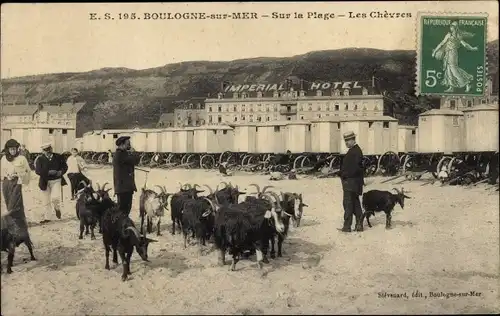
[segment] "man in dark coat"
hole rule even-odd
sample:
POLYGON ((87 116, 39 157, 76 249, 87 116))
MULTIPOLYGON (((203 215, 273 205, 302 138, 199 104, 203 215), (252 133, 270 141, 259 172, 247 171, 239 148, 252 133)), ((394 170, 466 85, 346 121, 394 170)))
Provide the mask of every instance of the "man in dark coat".
POLYGON ((115 143, 117 147, 115 154, 113 156, 113 168, 114 190, 117 196, 119 208, 126 214, 129 215, 132 207, 132 201, 133 195, 137 190, 135 182, 135 166, 140 162, 140 157, 133 154, 133 150, 130 143, 130 137, 126 136, 122 136, 117 139, 115 143))
POLYGON ((343 134, 347 149, 349 148, 343 159, 340 174, 342 184, 343 192, 344 222, 343 228, 339 230, 343 232, 351 232, 353 213, 356 217, 356 231, 363 231, 362 214, 362 210, 360 202, 360 195, 362 195, 364 182, 363 155, 361 148, 356 144, 354 132, 350 131, 343 134))
MULTIPOLYGON (((39 187, 43 193, 45 206, 49 209, 51 209, 51 204, 55 212, 56 217, 60 220, 61 216, 62 190, 62 186, 68 185, 67 184, 63 176, 67 171, 68 167, 64 158, 61 154, 55 153, 53 151, 51 143, 46 143, 41 146, 43 153, 35 159, 35 171, 38 176, 39 174, 39 187)), ((48 220, 47 217, 44 221, 48 220)))

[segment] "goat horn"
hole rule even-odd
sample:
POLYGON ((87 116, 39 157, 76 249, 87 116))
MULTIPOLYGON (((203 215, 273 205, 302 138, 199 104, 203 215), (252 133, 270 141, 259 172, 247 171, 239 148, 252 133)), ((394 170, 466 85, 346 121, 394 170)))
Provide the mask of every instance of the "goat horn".
POLYGON ((187 186, 188 189, 193 189, 193 186, 190 184, 188 183, 183 186, 187 186))
POLYGON ((165 194, 167 194, 167 190, 166 186, 162 186, 163 192, 165 192, 165 194))
POLYGON ((202 198, 204 199, 209 202, 209 203, 211 207, 214 212, 216 211, 216 207, 213 202, 209 199, 205 197, 202 198))
POLYGON ((97 189, 97 191, 101 190, 100 185, 97 181, 96 183, 97 189))
POLYGON ((83 186, 86 187, 87 185, 88 184, 84 182, 86 181, 81 180, 83 181, 80 181, 78 185, 81 185, 83 182, 83 186))
POLYGON ((397 193, 401 193, 397 188, 393 188, 393 191, 394 189, 397 193))
POLYGON ((209 186, 205 184, 203 186, 209 189, 210 194, 213 194, 214 193, 213 189, 209 186))
POLYGON ((128 226, 130 227, 125 228, 125 230, 129 230, 133 232, 136 236, 139 240, 140 239, 140 235, 136 228, 132 226, 128 226))
POLYGON ((192 188, 196 190, 197 188, 201 188, 198 184, 194 184, 194 186, 192 188))
MULTIPOLYGON (((221 182, 218 184, 224 184, 226 188, 229 186, 227 182, 221 182)), ((217 187, 218 187, 218 186, 217 185, 217 187)))
POLYGON ((256 184, 250 184, 249 187, 252 186, 253 186, 257 189, 257 193, 261 193, 260 187, 256 184))
POLYGON ((101 189, 101 190, 105 190, 107 184, 108 185, 110 184, 108 182, 105 182, 101 189))
POLYGON ((265 193, 267 189, 274 188, 274 186, 268 185, 269 186, 265 186, 262 190, 262 193, 265 193))
POLYGON ((164 193, 165 193, 163 188, 159 185, 155 185, 154 187, 156 187, 160 188, 161 192, 164 193))
POLYGON ((267 192, 263 194, 266 195, 274 197, 276 201, 276 204, 279 204, 280 200, 278 195, 274 192, 267 192))
POLYGON ((214 194, 214 198, 216 203, 219 205, 220 205, 220 202, 218 200, 217 193, 220 191, 216 190, 214 194))

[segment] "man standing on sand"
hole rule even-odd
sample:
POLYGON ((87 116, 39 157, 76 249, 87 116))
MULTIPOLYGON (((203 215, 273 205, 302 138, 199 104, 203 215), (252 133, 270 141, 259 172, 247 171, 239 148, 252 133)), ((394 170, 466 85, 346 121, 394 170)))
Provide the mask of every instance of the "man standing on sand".
POLYGON ((71 156, 69 156, 66 162, 68 166, 67 175, 70 181, 71 191, 71 200, 75 200, 75 195, 77 192, 79 184, 83 181, 87 185, 92 182, 82 173, 87 170, 86 165, 82 157, 78 155, 78 148, 71 148, 71 156))
POLYGON ((347 148, 349 148, 343 159, 340 171, 340 176, 342 184, 343 192, 344 222, 343 228, 338 230, 345 232, 351 232, 353 213, 356 217, 356 223, 355 227, 356 231, 363 231, 363 215, 359 196, 362 195, 364 181, 363 154, 361 148, 356 143, 355 139, 356 135, 351 130, 343 134, 344 140, 347 148))
POLYGON ((53 152, 51 143, 47 143, 41 146, 43 154, 37 157, 35 161, 35 173, 40 176, 39 181, 39 187, 42 191, 44 199, 43 203, 49 210, 53 207, 57 218, 61 219, 61 209, 62 187, 67 184, 63 176, 67 171, 68 167, 63 156, 53 152))
POLYGON ((117 147, 115 154, 113 156, 113 169, 114 191, 117 196, 119 208, 128 216, 131 212, 133 195, 137 190, 135 182, 135 166, 140 162, 140 157, 133 154, 134 151, 131 146, 130 141, 130 137, 126 136, 122 136, 117 139, 115 143, 117 147))

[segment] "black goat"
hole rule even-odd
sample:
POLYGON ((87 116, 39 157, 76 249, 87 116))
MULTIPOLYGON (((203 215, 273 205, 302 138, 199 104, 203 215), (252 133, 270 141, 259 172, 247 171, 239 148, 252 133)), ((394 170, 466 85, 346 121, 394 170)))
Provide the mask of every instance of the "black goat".
POLYGON ((205 246, 206 240, 210 238, 214 225, 214 212, 216 209, 214 203, 206 197, 198 197, 198 198, 189 200, 184 203, 182 214, 182 229, 184 237, 184 248, 187 248, 187 238, 190 231, 192 232, 192 237, 197 237, 199 241, 199 246, 201 251, 201 246, 205 246))
MULTIPOLYGON (((29 251, 30 255, 30 261, 37 261, 33 253, 33 245, 29 236, 23 239, 17 238, 16 233, 19 229, 16 223, 9 214, 11 212, 7 212, 6 214, 1 217, 0 227, 1 235, 1 245, 0 250, 8 253, 7 268, 6 272, 9 274, 12 273, 12 269, 15 252, 15 248, 19 246, 22 242, 26 245, 29 251)), ((0 271, 3 271, 3 268, 0 263, 0 271)))
POLYGON ((80 221, 80 230, 79 239, 83 239, 83 235, 84 229, 87 236, 89 233, 89 227, 92 241, 95 237, 94 230, 98 222, 101 222, 102 215, 104 210, 102 209, 101 204, 102 198, 98 193, 94 191, 90 184, 86 185, 75 194, 77 198, 75 207, 77 216, 80 221))
POLYGON ((204 192, 203 190, 197 190, 198 185, 191 186, 191 184, 181 185, 180 192, 173 194, 171 200, 170 205, 172 225, 172 229, 171 234, 175 236, 175 229, 176 223, 178 227, 182 232, 182 212, 184 208, 184 203, 189 200, 196 198, 198 194, 204 192), (189 188, 185 189, 186 185, 189 188))
POLYGON ((362 203, 364 210, 362 220, 366 218, 368 226, 372 228, 372 226, 369 220, 370 216, 374 216, 376 212, 380 212, 383 211, 386 215, 386 229, 391 228, 391 220, 392 216, 391 214, 397 202, 404 210, 404 198, 410 199, 410 197, 406 195, 403 187, 400 192, 398 189, 394 188, 394 190, 398 193, 394 194, 388 191, 372 190, 367 192, 363 194, 362 203))
MULTIPOLYGON (((217 186, 216 194, 218 203, 222 205, 231 204, 237 204, 239 199, 239 196, 242 195, 246 194, 246 192, 239 191, 239 190, 238 186, 234 186, 230 183, 222 182, 217 186), (219 190, 219 185, 224 183, 225 187, 219 190)), ((214 194, 213 190, 209 187, 205 185, 210 190, 210 194, 207 197, 213 201, 215 200, 214 198, 214 194)))
POLYGON ((271 244, 271 249, 270 256, 274 259, 276 254, 275 251, 275 240, 276 234, 278 239, 277 245, 278 251, 277 256, 282 258, 282 244, 288 233, 291 219, 295 225, 295 227, 299 227, 303 212, 303 208, 309 206, 303 202, 302 194, 292 193, 285 193, 281 192, 281 201, 279 197, 272 192, 270 192, 280 204, 281 208, 281 212, 278 212, 282 220, 284 225, 284 229, 283 233, 274 233, 270 240, 271 244))
POLYGON ((265 259, 263 254, 269 244, 269 240, 275 228, 281 234, 284 229, 283 224, 277 213, 272 200, 269 196, 265 195, 261 197, 268 199, 268 203, 253 201, 232 205, 219 206, 215 216, 214 234, 216 247, 219 251, 219 265, 225 265, 225 254, 228 249, 232 257, 231 271, 235 271, 235 266, 243 252, 243 251, 254 248, 257 254, 257 260, 259 268, 262 268, 265 259))
POLYGON ((168 204, 168 199, 171 194, 166 193, 166 188, 156 185, 156 187, 159 187, 161 191, 160 193, 156 193, 155 191, 143 188, 141 193, 140 200, 140 207, 139 207, 141 222, 141 233, 144 233, 144 221, 146 217, 146 227, 147 233, 152 233, 152 226, 154 218, 158 218, 157 225, 157 236, 160 236, 160 229, 161 219, 164 215, 164 211, 168 204))
MULTIPOLYGON (((134 247, 143 261, 148 261, 148 247, 149 243, 157 241, 148 238, 140 234, 133 222, 127 215, 123 214, 117 206, 113 206, 106 210, 103 217, 103 242, 105 249, 106 263, 104 268, 110 270, 109 261, 109 254, 112 248, 113 252, 113 262, 118 264, 117 255, 118 250, 123 266, 122 281, 125 281, 130 273, 130 261, 134 248, 134 247)), ((103 200, 103 204, 105 204, 107 200, 103 200)))

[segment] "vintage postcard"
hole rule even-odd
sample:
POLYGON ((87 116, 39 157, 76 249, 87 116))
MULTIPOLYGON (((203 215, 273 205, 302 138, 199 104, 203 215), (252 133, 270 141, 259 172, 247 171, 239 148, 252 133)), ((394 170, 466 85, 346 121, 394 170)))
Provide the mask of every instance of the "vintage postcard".
POLYGON ((209 314, 219 315, 338 314, 499 314, 499 285, 500 239, 499 183, 499 134, 498 1, 338 1, 334 2, 92 3, 7 3, 1 5, 0 165, 1 199, 1 315, 150 315, 209 314))

